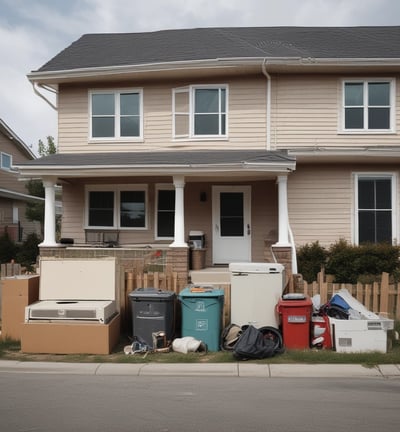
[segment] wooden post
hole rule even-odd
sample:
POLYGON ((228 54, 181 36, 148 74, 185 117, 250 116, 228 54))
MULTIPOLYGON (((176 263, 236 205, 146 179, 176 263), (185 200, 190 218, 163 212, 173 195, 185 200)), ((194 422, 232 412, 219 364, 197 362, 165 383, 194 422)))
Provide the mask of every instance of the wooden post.
POLYGON ((389 311, 388 312, 389 296, 389 274, 385 272, 382 273, 381 283, 380 298, 380 302, 379 313, 382 314, 388 315, 389 311))

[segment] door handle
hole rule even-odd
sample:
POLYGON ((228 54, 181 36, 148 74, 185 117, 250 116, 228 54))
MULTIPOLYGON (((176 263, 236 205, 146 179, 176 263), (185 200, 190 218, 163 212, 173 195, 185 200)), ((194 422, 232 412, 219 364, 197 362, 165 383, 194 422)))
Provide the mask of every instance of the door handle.
POLYGON ((219 231, 219 226, 217 223, 215 226, 215 229, 218 233, 219 231))
POLYGON ((250 224, 247 224, 247 235, 250 235, 251 233, 250 224))

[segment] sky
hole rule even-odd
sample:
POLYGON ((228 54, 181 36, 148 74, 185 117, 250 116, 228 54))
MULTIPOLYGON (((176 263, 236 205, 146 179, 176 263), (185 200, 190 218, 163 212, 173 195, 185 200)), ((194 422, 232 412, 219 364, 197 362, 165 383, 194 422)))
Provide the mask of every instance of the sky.
POLYGON ((400 1, 396 0, 0 0, 0 118, 36 153, 39 140, 46 142, 47 136, 53 136, 57 144, 57 112, 35 94, 26 74, 38 69, 49 60, 84 34, 91 33, 141 32, 180 28, 242 26, 333 26, 400 25, 400 1))

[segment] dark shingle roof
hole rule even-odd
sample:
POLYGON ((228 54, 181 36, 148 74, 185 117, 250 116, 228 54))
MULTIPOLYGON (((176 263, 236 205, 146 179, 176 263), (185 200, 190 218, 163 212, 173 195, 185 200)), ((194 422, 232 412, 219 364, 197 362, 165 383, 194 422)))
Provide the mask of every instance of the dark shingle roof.
POLYGON ((375 58, 400 59, 400 26, 384 27, 271 27, 207 28, 159 31, 146 33, 128 33, 86 34, 69 46, 40 68, 37 72, 51 72, 74 69, 119 66, 131 66, 155 63, 236 58, 277 58, 281 57, 304 58, 323 58, 370 59, 375 58))
POLYGON ((286 152, 282 151, 240 150, 223 150, 217 151, 200 150, 196 151, 176 151, 146 152, 100 153, 85 153, 55 154, 17 165, 23 167, 36 166, 47 167, 58 166, 62 167, 72 166, 76 167, 97 166, 131 166, 135 167, 152 166, 188 166, 192 165, 201 166, 224 164, 259 163, 261 164, 276 163, 290 163, 296 160, 292 157, 288 156, 286 152))

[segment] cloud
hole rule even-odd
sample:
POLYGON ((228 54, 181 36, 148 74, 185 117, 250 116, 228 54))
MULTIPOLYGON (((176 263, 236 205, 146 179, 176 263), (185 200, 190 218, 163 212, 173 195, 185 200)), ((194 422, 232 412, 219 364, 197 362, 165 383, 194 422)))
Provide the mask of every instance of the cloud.
POLYGON ((142 1, 122 0, 34 0, 0 0, 0 56, 2 63, 0 70, 0 117, 28 144, 36 145, 39 139, 45 140, 48 134, 56 138, 57 126, 57 113, 35 94, 25 74, 37 69, 85 33, 128 32, 140 32, 178 28, 229 26, 337 26, 360 25, 398 25, 400 20, 400 2, 396 0, 193 0, 146 0, 142 1))

